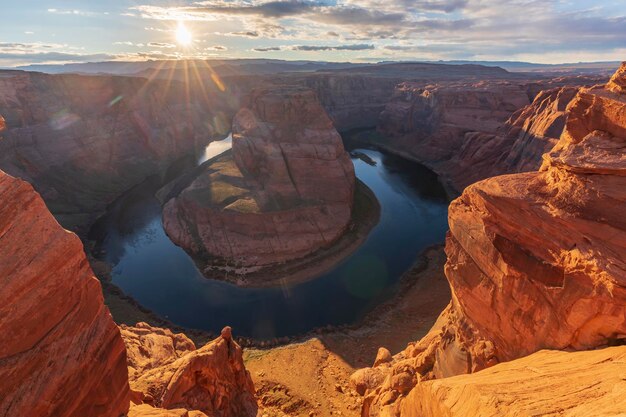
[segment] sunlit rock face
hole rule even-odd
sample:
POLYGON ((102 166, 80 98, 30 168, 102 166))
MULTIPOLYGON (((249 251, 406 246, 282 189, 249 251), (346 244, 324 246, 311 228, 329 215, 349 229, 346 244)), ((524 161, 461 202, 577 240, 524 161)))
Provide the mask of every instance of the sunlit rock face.
POLYGON ((118 417, 128 411, 130 395, 124 345, 118 329, 104 304, 99 282, 94 276, 85 257, 80 240, 73 234, 63 230, 48 211, 42 200, 29 184, 0 171, 0 297, 0 333, 3 337, 0 347, 0 416, 57 417, 93 416, 98 417, 118 417))
POLYGON ((161 172, 177 159, 199 149, 228 124, 223 122, 222 104, 217 100, 211 101, 197 89, 192 91, 181 82, 130 77, 62 75, 51 75, 4 70, 0 75, 0 113, 5 119, 4 140, 0 142, 0 168, 13 175, 31 182, 44 199, 52 212, 63 225, 74 230, 82 230, 115 198, 150 175, 161 172))
POLYGON ((412 390, 404 401, 400 413, 404 417, 469 417, 473 416, 492 417, 523 416, 528 415, 582 417, 591 415, 598 416, 614 416, 626 413, 626 381, 623 377, 624 363, 626 359, 626 346, 583 352, 541 351, 524 358, 501 364, 477 373, 421 383, 412 390))
POLYGON ((350 221, 355 183, 354 168, 338 134, 328 116, 311 90, 298 87, 275 87, 254 91, 233 121, 233 154, 220 157, 208 165, 180 194, 165 205, 163 216, 165 229, 173 241, 193 254, 228 259, 241 266, 263 266, 302 257, 332 243, 342 235, 350 221))
POLYGON ((151 416, 184 415, 183 410, 188 411, 191 415, 217 417, 252 417, 256 415, 257 409, 254 387, 249 372, 245 369, 241 348, 232 338, 230 327, 223 329, 221 336, 197 350, 192 341, 182 334, 174 334, 169 330, 152 327, 144 323, 140 323, 135 327, 122 326, 122 333, 128 352, 131 387, 139 396, 143 406, 131 410, 131 415, 142 416, 151 416))
POLYGON ((473 372, 545 349, 583 350, 623 343, 626 339, 626 224, 623 213, 626 202, 626 94, 620 86, 624 84, 625 63, 608 85, 580 89, 567 108, 567 122, 559 141, 553 150, 543 156, 544 162, 539 172, 500 176, 471 185, 449 207, 450 232, 446 244, 447 261, 445 271, 452 290, 452 301, 428 336, 407 348, 390 363, 377 367, 386 376, 383 384, 369 384, 363 415, 397 415, 407 394, 415 399, 418 394, 409 394, 418 381, 473 372))

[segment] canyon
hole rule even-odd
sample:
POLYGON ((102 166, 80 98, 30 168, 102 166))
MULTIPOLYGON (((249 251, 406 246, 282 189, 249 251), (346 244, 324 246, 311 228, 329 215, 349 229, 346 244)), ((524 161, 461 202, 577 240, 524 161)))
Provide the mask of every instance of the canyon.
POLYGON ((616 415, 624 412, 626 344, 626 225, 621 217, 626 201, 626 62, 605 85, 593 77, 535 78, 494 69, 460 67, 436 79, 440 67, 422 66, 423 81, 405 75, 421 67, 397 64, 381 69, 336 69, 313 74, 236 75, 251 80, 265 79, 263 86, 230 91, 228 75, 213 84, 224 92, 207 101, 196 93, 185 96, 185 87, 165 88, 169 80, 123 77, 0 72, 0 170, 0 249, 0 334, 10 335, 0 351, 0 382, 0 410, 0 415, 58 416, 211 417, 309 415, 385 416, 564 415, 616 415), (368 321, 354 327, 329 329, 278 348, 241 349, 228 326, 215 339, 204 334, 200 343, 170 329, 143 322, 115 325, 80 239, 62 226, 82 233, 119 195, 153 175, 164 176, 171 164, 228 132, 232 120, 233 149, 200 165, 158 193, 164 198, 163 225, 173 241, 195 255, 236 259, 235 267, 255 267, 305 256, 337 240, 347 229, 357 187, 352 164, 337 130, 369 127, 363 142, 422 162, 440 174, 450 193, 461 195, 449 205, 446 249, 431 247, 384 307, 373 311, 368 321))
POLYGON ((301 258, 335 242, 345 231, 351 219, 355 183, 354 168, 338 134, 312 90, 294 87, 253 90, 233 120, 232 137, 232 153, 209 162, 200 174, 184 189, 164 206, 163 221, 166 232, 174 242, 197 256, 208 256, 231 261, 233 265, 244 267, 264 266, 301 258))

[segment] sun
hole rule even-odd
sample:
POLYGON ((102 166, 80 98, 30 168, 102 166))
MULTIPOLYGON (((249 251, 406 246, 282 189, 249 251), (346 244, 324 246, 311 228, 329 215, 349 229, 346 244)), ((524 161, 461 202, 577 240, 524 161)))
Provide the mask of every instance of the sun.
POLYGON ((187 28, 184 24, 183 22, 179 22, 176 31, 176 40, 179 45, 184 46, 190 46, 193 40, 193 38, 192 34, 187 28))

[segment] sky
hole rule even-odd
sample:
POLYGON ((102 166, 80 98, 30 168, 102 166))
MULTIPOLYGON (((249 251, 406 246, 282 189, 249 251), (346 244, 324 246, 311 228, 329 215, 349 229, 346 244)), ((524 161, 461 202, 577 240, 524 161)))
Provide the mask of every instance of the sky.
POLYGON ((552 63, 626 60, 626 0, 279 0, 275 1, 259 0, 12 0, 4 0, 0 28, 0 68, 30 64, 185 58, 262 58, 365 62, 393 60, 498 60, 552 63))

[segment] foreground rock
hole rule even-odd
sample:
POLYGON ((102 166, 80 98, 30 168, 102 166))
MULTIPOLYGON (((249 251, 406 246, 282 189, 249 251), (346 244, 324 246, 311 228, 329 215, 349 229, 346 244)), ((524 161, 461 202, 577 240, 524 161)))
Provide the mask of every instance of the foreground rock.
POLYGON ((614 416, 626 414, 626 380, 624 376, 624 365, 626 361, 626 347, 613 347, 595 351, 579 352, 541 351, 527 357, 498 365, 477 373, 421 383, 408 395, 402 406, 401 415, 405 417, 472 417, 476 416, 489 417, 524 416, 529 415, 578 417, 591 416, 614 416))
POLYGON ((63 226, 73 230, 83 231, 106 207, 113 199, 151 175, 163 172, 172 162, 202 147, 227 124, 222 119, 231 119, 223 114, 229 112, 219 101, 209 102, 203 94, 187 91, 182 83, 128 77, 61 75, 51 75, 18 71, 1 71, 0 76, 0 112, 7 123, 0 146, 0 168, 12 175, 29 181, 42 196, 49 208, 63 226))
POLYGON ((355 185, 354 168, 337 132, 312 91, 295 86, 253 91, 244 107, 236 116, 233 123, 233 144, 232 155, 223 156, 209 164, 180 194, 165 205, 163 219, 165 230, 174 242, 193 254, 205 258, 212 257, 222 259, 237 267, 254 267, 265 266, 303 257, 335 242, 344 232, 350 221, 355 185))
POLYGON ((4 335, 0 350, 0 416, 59 417, 89 416, 100 417, 118 417, 128 410, 130 394, 127 376, 126 354, 120 333, 103 302, 100 285, 90 269, 78 237, 62 229, 46 208, 43 201, 30 185, 0 171, 0 306, 0 334, 4 335))
POLYGON ((448 259, 445 270, 453 295, 451 305, 446 309, 429 335, 377 369, 385 374, 384 383, 369 385, 363 415, 397 415, 407 395, 420 380, 446 377, 475 371, 524 356, 545 348, 582 350, 623 343, 626 339, 626 225, 623 218, 623 208, 626 201, 626 160, 623 155, 626 142, 626 95, 621 87, 625 81, 626 63, 608 85, 581 89, 569 105, 566 126, 556 147, 546 155, 540 172, 495 177, 468 187, 460 198, 452 203, 449 210, 450 232, 445 246, 448 259))
MULTIPOLYGON (((141 322, 136 328, 125 327, 122 332, 129 354, 129 365, 135 372, 131 373, 130 379, 132 389, 139 392, 144 403, 164 409, 180 409, 203 413, 212 417, 236 417, 255 416, 257 408, 253 383, 243 364, 242 350, 232 339, 230 328, 224 328, 221 336, 197 350, 186 336, 173 334, 168 330, 153 328, 141 322)), ((156 411, 143 407, 144 413, 154 413, 159 416, 156 411)), ((139 410, 134 410, 139 416, 139 410)))

